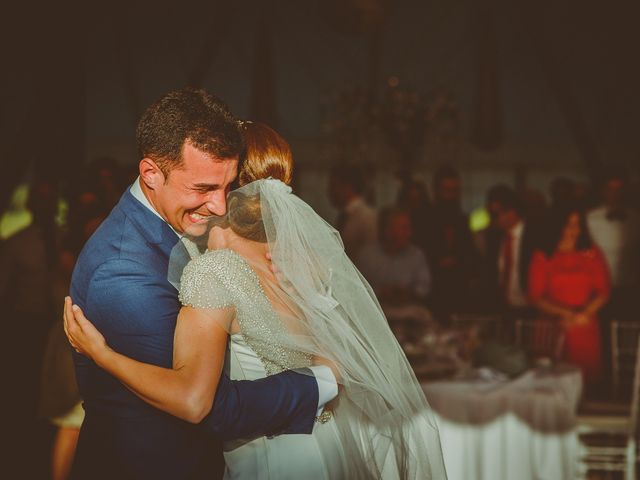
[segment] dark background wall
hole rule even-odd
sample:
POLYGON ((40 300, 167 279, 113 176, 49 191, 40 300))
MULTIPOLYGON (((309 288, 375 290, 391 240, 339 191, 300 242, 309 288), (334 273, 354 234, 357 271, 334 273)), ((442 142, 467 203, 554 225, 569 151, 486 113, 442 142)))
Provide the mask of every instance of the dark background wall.
MULTIPOLYGON (((543 189, 551 176, 562 173, 585 179, 596 176, 603 163, 621 163, 633 169, 640 152, 637 44, 639 37, 630 4, 565 1, 450 0, 238 1, 189 1, 163 5, 159 2, 105 3, 101 5, 27 5, 16 7, 3 18, 2 130, 3 162, 8 168, 1 182, 3 196, 31 164, 36 172, 72 179, 77 165, 100 156, 111 156, 128 165, 137 163, 133 134, 138 116, 147 105, 167 91, 189 84, 202 86, 224 99, 241 118, 265 118, 291 140, 299 167, 299 187, 321 209, 327 209, 319 181, 337 155, 325 126, 337 109, 335 99, 346 90, 357 87, 380 99, 394 76, 402 89, 409 88, 426 100, 440 87, 455 101, 458 123, 455 138, 447 143, 428 138, 411 167, 426 178, 438 164, 447 161, 459 165, 466 180, 465 205, 477 205, 487 184, 497 179, 513 179, 516 168, 527 171, 529 184, 543 189)), ((403 161, 403 154, 383 139, 367 141, 365 157, 379 173, 375 180, 381 201, 392 196, 392 173, 403 161)))

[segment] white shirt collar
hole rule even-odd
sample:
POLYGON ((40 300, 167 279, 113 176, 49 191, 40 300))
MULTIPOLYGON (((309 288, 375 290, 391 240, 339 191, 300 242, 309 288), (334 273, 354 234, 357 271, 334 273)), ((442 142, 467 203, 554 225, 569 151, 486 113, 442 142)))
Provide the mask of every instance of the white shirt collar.
POLYGON ((137 200, 141 203, 170 227, 174 232, 181 239, 182 235, 175 231, 175 229, 157 212, 144 194, 140 185, 141 180, 139 175, 130 188, 130 192, 134 197, 137 200))

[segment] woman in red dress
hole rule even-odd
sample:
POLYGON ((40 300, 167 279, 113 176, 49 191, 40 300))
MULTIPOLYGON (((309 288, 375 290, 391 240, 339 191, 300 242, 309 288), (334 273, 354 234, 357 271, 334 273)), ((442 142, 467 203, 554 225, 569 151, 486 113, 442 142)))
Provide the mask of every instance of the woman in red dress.
POLYGON ((550 223, 549 238, 545 249, 534 252, 529 271, 529 296, 532 302, 544 316, 559 319, 565 332, 565 342, 563 352, 564 360, 581 367, 586 386, 592 386, 602 379, 601 339, 597 313, 609 299, 610 287, 609 272, 602 253, 592 241, 587 228, 584 215, 579 209, 571 208, 556 214, 550 223))

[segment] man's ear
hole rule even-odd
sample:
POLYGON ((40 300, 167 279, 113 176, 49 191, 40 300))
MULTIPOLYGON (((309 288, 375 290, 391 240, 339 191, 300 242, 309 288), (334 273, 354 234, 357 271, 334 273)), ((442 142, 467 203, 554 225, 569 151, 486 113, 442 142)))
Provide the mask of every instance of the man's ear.
POLYGON ((157 188, 165 183, 165 177, 163 173, 158 166, 152 159, 145 157, 140 162, 139 167, 140 177, 147 187, 153 190, 157 188))

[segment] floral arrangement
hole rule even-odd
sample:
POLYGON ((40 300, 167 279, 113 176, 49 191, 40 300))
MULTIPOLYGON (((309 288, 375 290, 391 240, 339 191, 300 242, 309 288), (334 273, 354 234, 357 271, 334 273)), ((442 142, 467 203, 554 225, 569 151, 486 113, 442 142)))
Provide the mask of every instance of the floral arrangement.
POLYGON ((425 95, 412 88, 400 86, 398 77, 391 77, 388 81, 385 89, 379 97, 361 87, 350 87, 334 95, 327 95, 322 103, 323 129, 331 149, 335 150, 355 163, 363 163, 372 158, 372 151, 379 143, 381 139, 396 153, 401 164, 407 168, 417 162, 427 139, 435 141, 449 141, 456 138, 459 132, 460 120, 459 110, 454 95, 442 86, 425 95))

